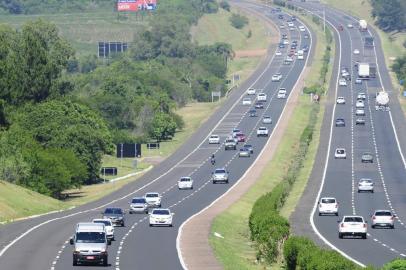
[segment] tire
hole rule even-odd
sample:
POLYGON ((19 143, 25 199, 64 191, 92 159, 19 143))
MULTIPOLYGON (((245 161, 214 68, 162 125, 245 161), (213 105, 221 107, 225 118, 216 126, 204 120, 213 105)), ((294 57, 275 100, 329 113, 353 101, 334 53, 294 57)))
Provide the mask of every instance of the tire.
POLYGON ((375 225, 371 225, 371 228, 375 229, 375 225))
POLYGON ((230 182, 227 180, 224 182, 227 184, 230 182))
POLYGON ((371 190, 371 193, 374 193, 374 190, 371 190))
POLYGON ((133 212, 131 211, 129 211, 129 214, 133 214, 133 212))
POLYGON ((338 234, 339 238, 339 239, 343 239, 343 234, 341 233, 338 234))
POLYGON ((216 184, 217 182, 213 180, 213 184, 216 184))
POLYGON ((78 264, 77 261, 75 257, 73 257, 73 261, 72 265, 75 266, 79 265, 78 264))
POLYGON ((336 216, 340 215, 337 213, 339 212, 335 213, 336 216))
POLYGON ((367 234, 366 233, 362 235, 362 239, 367 239, 367 234))
POLYGON ((322 215, 319 211, 318 215, 321 216, 322 215))
POLYGON ((108 258, 109 257, 105 256, 103 262, 103 266, 107 267, 108 265, 108 258))
POLYGON ((395 229, 395 225, 391 225, 391 229, 395 229))
POLYGON ((151 224, 149 224, 149 227, 153 227, 153 225, 151 224))

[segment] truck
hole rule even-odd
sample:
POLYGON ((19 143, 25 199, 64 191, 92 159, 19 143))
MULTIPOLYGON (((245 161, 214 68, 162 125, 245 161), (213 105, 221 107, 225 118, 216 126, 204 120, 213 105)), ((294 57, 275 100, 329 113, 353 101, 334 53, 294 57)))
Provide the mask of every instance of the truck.
POLYGON ((297 55, 297 59, 300 60, 304 60, 304 51, 302 50, 298 50, 297 55))
POLYGON ((79 264, 88 263, 98 263, 104 266, 108 266, 108 253, 107 251, 108 245, 111 245, 111 240, 107 238, 105 226, 103 223, 96 223, 84 222, 77 224, 74 236, 70 240, 70 244, 74 246, 73 251, 73 267, 79 264))
POLYGON ((366 79, 370 77, 370 67, 369 63, 359 63, 358 68, 358 77, 361 78, 366 79))
POLYGON ((378 110, 383 111, 389 111, 389 97, 388 93, 383 90, 377 92, 376 97, 375 104, 375 108, 378 112, 378 110))
POLYGON ((376 76, 377 71, 377 67, 376 67, 375 63, 370 63, 369 66, 369 77, 371 78, 375 78, 376 76))
POLYGON ((367 31, 367 24, 366 20, 361 19, 359 22, 359 30, 363 32, 367 31))

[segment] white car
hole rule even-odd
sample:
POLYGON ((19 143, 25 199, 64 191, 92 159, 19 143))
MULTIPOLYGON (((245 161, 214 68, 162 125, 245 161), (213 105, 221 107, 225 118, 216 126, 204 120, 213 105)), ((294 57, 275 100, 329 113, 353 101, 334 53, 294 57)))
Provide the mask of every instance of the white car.
POLYGON ((301 32, 305 32, 306 31, 304 26, 300 25, 299 28, 299 29, 301 32))
POLYGON ((181 177, 178 181, 178 187, 179 191, 181 189, 193 189, 193 179, 192 181, 191 177, 181 177))
POLYGON ((282 43, 285 45, 289 45, 289 40, 285 39, 284 39, 282 43))
POLYGON ((365 116, 365 110, 363 109, 356 109, 356 113, 355 111, 356 116, 365 116))
POLYGON ((371 226, 372 228, 381 227, 390 227, 390 228, 394 229, 394 218, 396 217, 391 211, 387 210, 375 210, 374 214, 372 216, 372 221, 371 226))
POLYGON ((289 56, 286 56, 285 61, 288 62, 293 62, 293 58, 289 56))
POLYGON ((322 198, 321 198, 319 203, 318 204, 318 208, 319 216, 326 214, 333 214, 337 216, 338 216, 338 204, 337 200, 333 197, 324 197, 322 198))
POLYGON ((345 104, 345 98, 343 97, 338 97, 336 101, 337 104, 345 104))
POLYGON ((280 88, 277 94, 277 98, 280 99, 285 99, 287 94, 286 89, 284 88, 280 88))
POLYGON ((341 78, 340 77, 338 84, 339 82, 339 86, 347 86, 347 81, 345 79, 341 78))
POLYGON ((252 103, 250 98, 243 98, 242 103, 242 105, 246 106, 250 106, 252 103))
POLYGON ((209 140, 209 144, 219 144, 220 142, 220 136, 218 135, 213 134, 209 137, 208 142, 209 140))
POLYGON ((268 133, 269 133, 267 128, 265 127, 259 127, 257 131, 257 137, 263 136, 268 137, 268 133))
POLYGON ((148 192, 150 193, 146 193, 144 197, 149 207, 161 207, 161 198, 162 198, 160 194, 156 192, 148 192))
POLYGON ((261 101, 266 102, 267 98, 267 95, 263 93, 259 93, 257 96, 257 101, 261 101))
POLYGON ((335 159, 346 159, 346 150, 343 148, 337 148, 335 151, 335 159))
POLYGON ((358 78, 355 80, 355 84, 362 84, 362 79, 358 78))
POLYGON ((153 209, 149 217, 149 225, 150 227, 155 226, 167 226, 172 227, 173 215, 174 215, 169 209, 157 208, 155 209, 153 209))
POLYGON ((286 28, 285 27, 284 24, 280 24, 279 28, 280 27, 282 29, 286 28))
POLYGON ((252 88, 248 88, 247 93, 249 95, 255 95, 256 93, 256 89, 252 88))
POLYGON ((358 93, 357 98, 357 100, 365 100, 366 98, 366 94, 362 92, 360 93, 358 93))
POLYGON ((282 54, 282 52, 278 50, 278 51, 275 52, 276 57, 277 56, 281 56, 282 54))
POLYGON ((364 239, 368 238, 367 237, 367 225, 362 216, 344 216, 342 220, 339 224, 338 233, 339 238, 341 239, 345 236, 347 235, 356 236, 360 236, 364 239))
POLYGON ((353 28, 353 25, 352 24, 348 24, 347 27, 351 29, 353 28))
POLYGON ((93 218, 92 223, 104 224, 107 239, 114 240, 114 227, 110 219, 94 219, 93 218))
POLYGON ((282 75, 281 73, 277 73, 273 75, 271 79, 272 82, 278 82, 282 79, 282 75))
POLYGON ((369 192, 374 193, 374 183, 371 179, 367 178, 361 178, 358 182, 358 193, 363 192, 369 192))
POLYGON ((148 204, 145 198, 143 197, 135 197, 131 200, 130 205, 129 213, 131 214, 136 213, 148 213, 148 204))
POLYGON ((292 22, 288 22, 288 26, 290 27, 294 27, 294 23, 292 22))
POLYGON ((357 100, 356 103, 356 108, 364 108, 365 106, 365 105, 363 100, 357 100))
POLYGON ((272 124, 272 118, 269 116, 265 116, 267 115, 263 116, 262 123, 265 124, 272 124))
POLYGON ((295 31, 297 29, 294 27, 289 27, 290 32, 291 31, 295 31))
POLYGON ((361 52, 357 49, 354 49, 353 53, 355 54, 353 55, 359 55, 360 53, 361 52))

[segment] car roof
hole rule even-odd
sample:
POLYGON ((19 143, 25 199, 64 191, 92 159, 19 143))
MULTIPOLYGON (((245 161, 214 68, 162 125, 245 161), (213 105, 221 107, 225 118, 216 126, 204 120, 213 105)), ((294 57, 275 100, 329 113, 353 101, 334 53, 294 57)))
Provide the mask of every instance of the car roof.
POLYGON ((162 210, 167 211, 169 211, 169 214, 171 212, 170 209, 166 208, 155 208, 151 211, 153 212, 157 210, 161 210, 162 212, 162 210))
POLYGON ((222 168, 217 168, 214 170, 226 170, 224 167, 222 168))
POLYGON ((320 200, 327 199, 332 199, 336 200, 336 198, 334 197, 324 197, 320 198, 320 200))
POLYGON ((159 193, 157 192, 149 192, 145 193, 145 195, 150 194, 158 194, 159 196, 159 193))
POLYGON ((105 225, 101 223, 85 222, 81 222, 83 223, 78 223, 76 227, 76 232, 104 232, 105 230, 105 225))

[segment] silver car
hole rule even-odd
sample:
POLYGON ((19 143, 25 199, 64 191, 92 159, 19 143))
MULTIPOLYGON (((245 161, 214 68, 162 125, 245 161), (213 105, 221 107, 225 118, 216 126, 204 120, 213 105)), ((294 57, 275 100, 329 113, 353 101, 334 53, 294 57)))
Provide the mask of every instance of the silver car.
POLYGON ((143 197, 136 197, 134 198, 133 198, 130 204, 129 214, 138 213, 148 213, 148 204, 145 198, 143 197))
POLYGON ((372 228, 381 227, 388 227, 394 229, 394 218, 396 217, 391 211, 387 210, 376 210, 372 216, 372 221, 371 226, 372 228))
POLYGON ((362 163, 373 163, 373 156, 372 154, 368 152, 364 152, 362 155, 361 160, 362 163))
POLYGON ((263 116, 262 123, 265 124, 272 124, 272 118, 269 116, 263 116))
POLYGON ((358 193, 362 192, 362 191, 374 193, 374 183, 371 179, 365 178, 361 178, 358 183, 358 193))
POLYGON ((241 148, 239 152, 239 157, 250 157, 250 150, 247 148, 241 148))
POLYGON ((212 180, 213 184, 217 184, 215 183, 220 182, 228 183, 229 181, 229 172, 224 168, 217 168, 212 174, 212 180))

